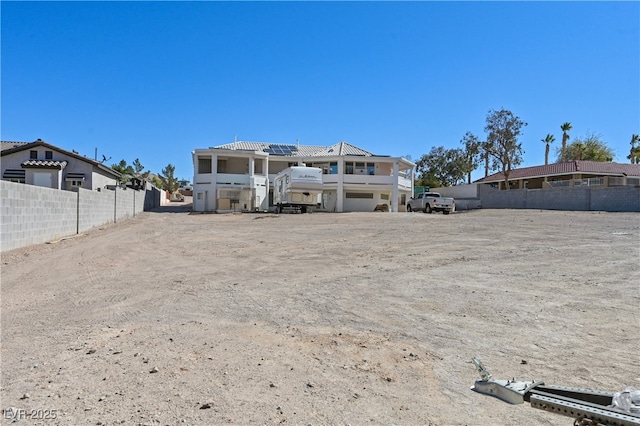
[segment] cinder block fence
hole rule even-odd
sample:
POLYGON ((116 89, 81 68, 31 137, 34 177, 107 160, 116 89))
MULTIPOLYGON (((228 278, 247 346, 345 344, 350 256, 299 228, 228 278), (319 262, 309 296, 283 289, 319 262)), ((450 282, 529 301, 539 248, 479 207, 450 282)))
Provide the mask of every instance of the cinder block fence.
POLYGON ((0 225, 0 250, 5 251, 29 245, 41 243, 83 232, 91 228, 128 219, 145 210, 160 206, 162 191, 149 184, 146 190, 121 189, 93 191, 80 188, 76 191, 66 191, 5 181, 0 181, 1 220, 0 225))

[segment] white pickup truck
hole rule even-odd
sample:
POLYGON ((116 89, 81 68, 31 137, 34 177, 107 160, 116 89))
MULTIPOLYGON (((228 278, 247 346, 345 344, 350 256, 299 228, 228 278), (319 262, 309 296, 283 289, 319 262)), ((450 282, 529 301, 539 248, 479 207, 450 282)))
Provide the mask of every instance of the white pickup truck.
POLYGON ((406 204, 406 208, 407 212, 418 211, 422 211, 426 213, 438 212, 441 211, 446 215, 455 211, 455 200, 452 198, 441 197, 440 193, 430 192, 418 194, 416 197, 412 197, 406 204))

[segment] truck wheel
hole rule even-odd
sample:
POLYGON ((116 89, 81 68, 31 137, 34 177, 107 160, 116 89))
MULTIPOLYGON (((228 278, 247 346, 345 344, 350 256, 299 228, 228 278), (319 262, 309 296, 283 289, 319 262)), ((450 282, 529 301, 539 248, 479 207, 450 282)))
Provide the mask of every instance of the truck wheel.
POLYGON ((306 206, 302 206, 301 209, 301 213, 307 213, 307 209, 306 206))
POLYGON ((450 214, 450 211, 446 210, 445 211, 444 209, 443 214, 446 215, 450 214))
POLYGON ((281 204, 278 204, 277 206, 277 210, 278 214, 282 214, 283 208, 281 204))
POLYGON ((411 205, 407 204, 406 208, 407 212, 412 212, 412 210, 411 205))
POLYGON ((429 204, 428 203, 425 207, 424 212, 427 213, 431 214, 433 211, 429 204))

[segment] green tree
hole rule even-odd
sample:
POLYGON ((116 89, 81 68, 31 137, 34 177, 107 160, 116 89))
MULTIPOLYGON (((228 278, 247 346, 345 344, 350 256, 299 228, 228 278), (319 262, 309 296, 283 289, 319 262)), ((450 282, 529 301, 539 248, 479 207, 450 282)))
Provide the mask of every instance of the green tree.
POLYGON ((482 142, 474 135, 470 132, 467 132, 460 141, 464 148, 463 152, 464 160, 463 168, 465 173, 467 174, 467 183, 471 185, 471 173, 478 167, 482 157, 481 151, 482 147, 482 142))
POLYGON ((118 180, 119 182, 124 183, 128 182, 134 175, 134 170, 131 165, 127 164, 126 160, 122 159, 118 164, 114 164, 110 167, 121 174, 120 178, 118 180))
POLYGON ((570 137, 568 133, 572 128, 572 126, 570 122, 566 122, 561 125, 561 129, 563 132, 562 140, 561 153, 560 157, 559 162, 563 162, 568 161, 565 157, 565 154, 567 145, 567 141, 568 141, 570 137))
POLYGON ((555 141, 555 137, 551 134, 547 134, 547 135, 544 140, 543 138, 541 141, 546 144, 545 155, 545 165, 548 165, 548 161, 550 148, 550 144, 554 142, 555 141))
POLYGON ((133 175, 138 178, 146 179, 149 175, 150 171, 143 172, 144 168, 144 166, 143 166, 138 158, 136 158, 133 163, 132 166, 133 175))
POLYGON ((631 164, 640 164, 640 136, 636 134, 633 134, 630 143, 631 147, 629 156, 626 157, 630 160, 631 164), (635 147, 637 143, 639 146, 635 147))
MULTIPOLYGON (((565 161, 578 161, 580 160, 602 162, 609 162, 613 161, 614 156, 614 151, 602 140, 602 136, 592 133, 588 133, 585 137, 579 138, 567 146, 564 154, 565 156, 565 161)), ((558 155, 562 155, 561 151, 558 155)))
POLYGON ((457 184, 463 182, 467 171, 465 152, 461 149, 446 149, 442 146, 437 147, 433 147, 428 154, 424 154, 417 162, 417 170, 419 174, 419 179, 422 183, 428 181, 431 183, 423 185, 432 187, 439 186, 452 186, 457 184), (433 185, 435 179, 440 185, 433 185))
POLYGON ((172 164, 168 164, 162 171, 162 174, 158 176, 162 182, 162 189, 169 191, 170 194, 174 194, 178 190, 179 186, 179 181, 174 177, 175 168, 172 164))
POLYGON ((505 188, 509 190, 509 184, 508 180, 512 169, 522 163, 522 157, 523 151, 521 143, 517 142, 522 128, 528 124, 504 108, 498 111, 494 110, 490 110, 486 118, 486 123, 485 130, 487 133, 488 151, 491 158, 494 169, 499 169, 503 173, 505 181, 505 188))
POLYGON ((416 186, 425 186, 431 188, 436 188, 444 186, 434 175, 430 173, 426 173, 419 176, 414 183, 415 183, 416 186))

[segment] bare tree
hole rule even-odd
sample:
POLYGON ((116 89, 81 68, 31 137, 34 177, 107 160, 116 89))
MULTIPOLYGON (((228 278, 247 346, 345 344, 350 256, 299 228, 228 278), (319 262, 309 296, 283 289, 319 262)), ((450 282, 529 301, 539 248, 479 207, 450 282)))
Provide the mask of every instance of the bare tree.
POLYGON ((471 174, 479 165, 481 158, 481 154, 482 142, 474 135, 470 132, 467 132, 460 141, 464 148, 463 156, 464 160, 463 168, 467 175, 467 183, 471 185, 471 174))
POLYGON ((487 134, 488 151, 495 169, 500 169, 504 175, 505 183, 505 188, 509 190, 509 183, 508 179, 512 169, 522 163, 522 157, 523 151, 521 143, 518 142, 518 137, 521 133, 521 129, 528 124, 504 108, 498 111, 494 110, 490 110, 487 116, 485 130, 487 134))

